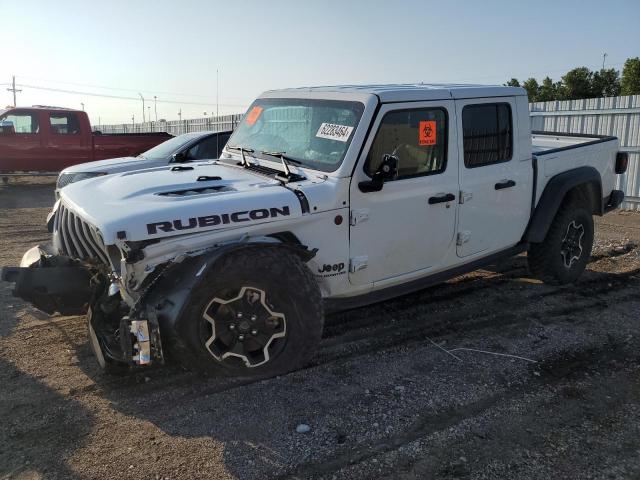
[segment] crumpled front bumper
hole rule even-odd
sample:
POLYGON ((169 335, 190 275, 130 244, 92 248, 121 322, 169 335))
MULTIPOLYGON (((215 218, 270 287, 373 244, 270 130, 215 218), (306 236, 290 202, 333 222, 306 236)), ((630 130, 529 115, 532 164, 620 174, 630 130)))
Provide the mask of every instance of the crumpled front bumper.
POLYGON ((3 267, 0 272, 0 279, 14 283, 13 295, 33 304, 38 309, 50 314, 57 312, 64 315, 75 315, 85 313, 93 293, 91 281, 91 272, 75 260, 68 257, 52 255, 51 248, 47 245, 33 247, 25 253, 19 267, 3 267))
POLYGON ((158 321, 154 312, 141 311, 133 319, 121 309, 121 297, 118 291, 112 292, 106 287, 108 279, 76 260, 65 256, 55 255, 49 244, 34 247, 25 253, 19 267, 5 267, 1 269, 0 274, 2 280, 14 283, 13 295, 26 301, 48 314, 77 315, 88 313, 87 319, 90 344, 101 366, 106 370, 113 365, 145 365, 164 362, 158 321))

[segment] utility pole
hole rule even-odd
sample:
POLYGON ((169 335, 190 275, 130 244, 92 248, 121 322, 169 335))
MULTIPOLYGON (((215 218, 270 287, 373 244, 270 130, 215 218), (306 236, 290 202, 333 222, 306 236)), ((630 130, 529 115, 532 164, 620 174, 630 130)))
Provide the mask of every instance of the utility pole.
POLYGON ((132 131, 136 130, 135 129, 135 114, 132 114, 132 119, 131 117, 132 123, 132 131))
POLYGON ((607 55, 607 53, 604 53, 603 56, 602 70, 604 70, 605 66, 605 62, 607 55))
POLYGON ((147 107, 149 122, 151 122, 150 106, 147 106, 147 107))
POLYGON ((156 123, 158 121, 157 116, 157 98, 154 94, 154 105, 155 119, 156 123))
POLYGON ((179 119, 180 121, 182 120, 182 116, 181 107, 180 110, 178 112, 179 119))
POLYGON ((83 112, 85 109, 85 107, 83 102, 81 102, 82 110, 83 112))
POLYGON ((16 89, 15 78, 15 76, 12 76, 12 88, 7 88, 7 91, 9 91, 13 93, 13 106, 16 107, 17 105, 16 97, 16 93, 22 92, 22 90, 20 89, 16 89))
POLYGON ((140 92, 139 95, 142 101, 142 107, 143 119, 143 123, 145 123, 145 109, 144 98, 140 92))
POLYGON ((217 68, 216 73, 216 117, 220 116, 219 115, 219 72, 217 68))

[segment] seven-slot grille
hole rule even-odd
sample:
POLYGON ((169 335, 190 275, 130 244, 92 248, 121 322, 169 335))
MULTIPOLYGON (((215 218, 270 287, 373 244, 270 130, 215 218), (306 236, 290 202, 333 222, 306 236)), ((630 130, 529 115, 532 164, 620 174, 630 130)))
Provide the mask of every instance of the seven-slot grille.
POLYGON ((54 232, 58 234, 58 242, 62 253, 70 257, 87 261, 101 262, 109 266, 109 261, 105 249, 104 244, 96 229, 76 215, 61 203, 56 213, 54 227, 54 232))

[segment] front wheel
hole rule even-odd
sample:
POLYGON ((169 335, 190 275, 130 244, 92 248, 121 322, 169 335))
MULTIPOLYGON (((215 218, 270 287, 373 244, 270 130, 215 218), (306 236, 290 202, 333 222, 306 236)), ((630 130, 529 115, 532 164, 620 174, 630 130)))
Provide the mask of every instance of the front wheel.
POLYGON ((299 368, 313 355, 321 338, 323 323, 322 300, 318 286, 311 272, 297 256, 282 248, 261 246, 246 248, 229 254, 218 261, 208 272, 192 293, 187 307, 177 322, 178 339, 171 352, 185 367, 237 376, 272 376, 299 368))
POLYGON ((528 262, 529 268, 532 273, 546 282, 557 284, 565 284, 575 282, 584 270, 591 254, 594 238, 594 228, 592 215, 588 209, 578 202, 570 202, 561 206, 553 221, 543 242, 531 244, 528 253, 528 262))

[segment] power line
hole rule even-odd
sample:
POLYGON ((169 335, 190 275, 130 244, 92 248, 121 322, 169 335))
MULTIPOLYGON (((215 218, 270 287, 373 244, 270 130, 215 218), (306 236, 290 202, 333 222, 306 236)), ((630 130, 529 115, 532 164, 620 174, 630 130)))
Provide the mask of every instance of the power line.
POLYGON ((202 95, 195 93, 188 93, 168 92, 157 90, 148 90, 145 88, 131 88, 109 87, 105 85, 95 85, 87 83, 68 82, 63 80, 55 80, 37 77, 32 77, 28 75, 19 75, 20 78, 29 78, 32 80, 39 80, 43 82, 54 83, 58 83, 66 85, 73 85, 77 87, 82 87, 97 88, 103 90, 109 90, 117 92, 130 92, 134 93, 143 92, 148 94, 150 93, 162 95, 172 95, 180 97, 184 97, 207 98, 213 100, 213 97, 209 95, 202 95))
MULTIPOLYGON (((141 97, 131 97, 119 95, 113 95, 79 91, 30 85, 26 84, 18 84, 18 86, 25 88, 63 93, 81 95, 115 99, 139 101, 141 97)), ((215 106, 217 103, 196 102, 172 100, 164 100, 158 99, 157 103, 185 105, 210 106, 215 106)), ((242 108, 246 107, 246 104, 243 105, 239 104, 219 104, 220 106, 236 108, 242 108)))
POLYGON ((136 93, 142 91, 149 93, 166 95, 183 96, 206 98, 212 98, 206 95, 183 93, 163 91, 159 91, 136 88, 123 88, 100 85, 89 84, 56 80, 20 75, 20 78, 25 78, 34 80, 38 80, 46 82, 94 88, 115 91, 131 92, 136 93))

